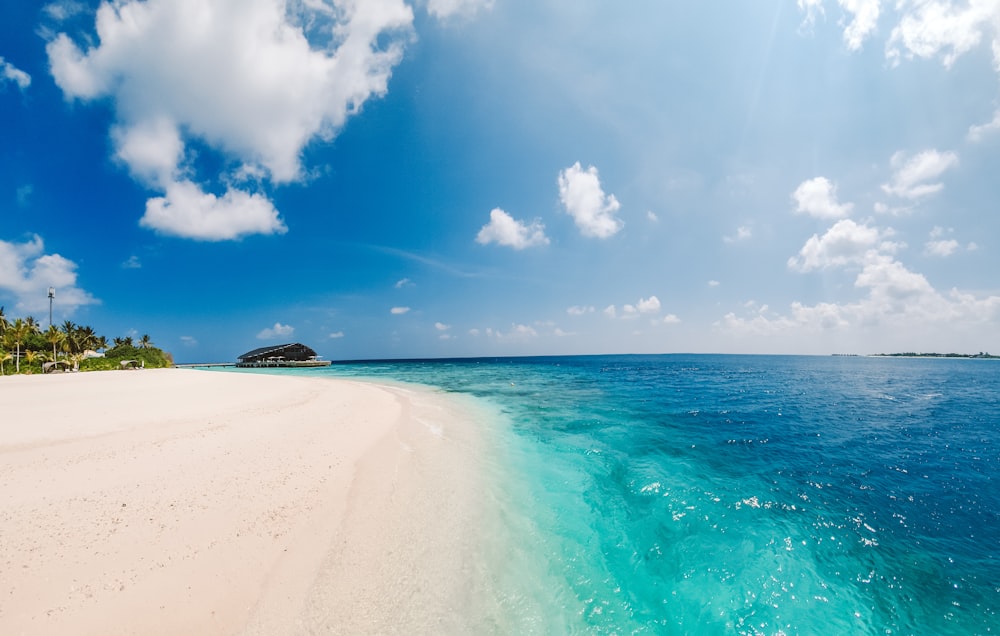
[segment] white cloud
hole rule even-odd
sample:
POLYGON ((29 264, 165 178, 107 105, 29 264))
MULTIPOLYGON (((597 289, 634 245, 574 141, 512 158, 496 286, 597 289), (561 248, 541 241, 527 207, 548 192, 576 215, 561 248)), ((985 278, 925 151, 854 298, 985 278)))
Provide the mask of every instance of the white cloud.
POLYGON ((655 223, 659 221, 659 219, 657 215, 652 211, 651 210, 647 210, 647 219, 652 222, 655 223))
POLYGON ((837 0, 844 11, 852 15, 852 19, 844 28, 843 37, 848 49, 854 51, 861 50, 864 41, 876 28, 880 12, 880 0, 837 0))
POLYGON ((257 335, 257 339, 266 340, 289 337, 293 335, 295 330, 291 325, 283 325, 279 322, 276 322, 273 327, 266 328, 260 331, 257 335))
POLYGON ((721 285, 720 281, 715 280, 711 280, 707 283, 709 287, 717 287, 721 285))
POLYGON ((537 331, 531 326, 522 324, 512 323, 509 330, 505 331, 488 327, 481 331, 477 329, 472 329, 468 332, 475 337, 482 333, 488 337, 500 340, 521 340, 521 341, 538 337, 537 331))
POLYGON ((436 322, 434 326, 436 330, 441 331, 447 331, 451 329, 451 326, 440 322, 436 322))
POLYGON ((805 13, 802 25, 802 29, 810 32, 816 21, 817 16, 824 17, 825 13, 823 5, 823 0, 797 0, 797 4, 800 10, 805 13))
MULTIPOLYGON (((845 44, 849 50, 856 51, 862 48, 864 40, 875 30, 880 13, 880 0, 838 0, 839 5, 846 15, 850 15, 850 21, 845 24, 843 19, 839 24, 844 27, 843 36, 845 44)), ((811 32, 817 17, 825 17, 824 0, 797 0, 798 7, 805 14, 800 30, 811 32)))
POLYGON ((549 240, 544 233, 544 225, 537 219, 529 225, 514 219, 502 209, 494 208, 490 213, 490 222, 482 227, 475 240, 481 244, 486 245, 493 242, 519 250, 529 247, 549 244, 549 240))
POLYGON ((886 46, 886 56, 895 66, 903 56, 909 58, 918 57, 927 59, 940 56, 943 64, 948 68, 962 55, 973 49, 992 31, 994 59, 1000 69, 1000 60, 997 36, 1000 19, 1000 5, 994 0, 971 0, 959 3, 948 0, 899 0, 897 6, 904 10, 904 14, 891 33, 886 46))
POLYGON ((933 149, 923 151, 908 159, 902 151, 895 153, 889 163, 895 171, 890 183, 883 184, 882 188, 886 193, 909 199, 917 199, 937 192, 944 188, 942 183, 934 181, 949 169, 957 165, 959 157, 953 152, 942 152, 933 149))
MULTIPOLYGON (((81 42, 100 42, 83 50, 65 33, 58 34, 46 45, 52 74, 67 98, 85 100, 112 99, 117 120, 112 132, 116 157, 127 164, 132 174, 173 201, 178 189, 197 191, 205 189, 181 171, 189 141, 196 140, 236 163, 235 175, 263 175, 277 185, 302 178, 301 151, 312 140, 330 140, 370 97, 384 95, 392 69, 402 57, 402 46, 411 33, 412 11, 403 0, 374 0, 340 3, 334 8, 322 2, 282 2, 274 0, 121 0, 102 3, 96 15, 96 38, 82 37, 81 42)), ((148 201, 144 224, 178 236, 215 240, 234 238, 250 233, 284 232, 272 203, 262 194, 231 190, 225 195, 224 228, 220 230, 220 207, 202 193, 200 204, 181 211, 175 207, 167 220, 156 215, 165 211, 162 197, 148 201)), ((47 11, 54 16, 70 5, 62 2, 47 11)), ((223 182, 227 175, 214 175, 223 182)))
POLYGON ((131 255, 127 260, 122 263, 121 267, 124 269, 140 269, 142 266, 140 259, 135 255, 131 255))
POLYGON ((611 237, 622 229, 624 223, 615 216, 621 206, 613 194, 606 196, 601 186, 597 169, 591 165, 585 172, 578 161, 574 165, 560 172, 558 180, 561 201, 567 213, 571 215, 583 235, 603 239, 611 237))
POLYGON ((967 137, 970 142, 980 142, 989 135, 1000 131, 1000 108, 994 114, 993 119, 989 122, 984 124, 970 126, 967 137))
POLYGON ((414 285, 414 283, 408 278, 403 278, 396 282, 394 286, 397 289, 401 289, 401 288, 414 285))
POLYGON ((661 306, 660 302, 656 296, 652 296, 647 299, 640 298, 637 304, 638 311, 641 313, 654 313, 659 312, 661 306))
POLYGON ((84 12, 87 8, 83 3, 72 0, 63 0, 55 2, 51 2, 42 9, 50 18, 58 21, 62 21, 84 12))
POLYGON ((329 334, 328 338, 331 339, 340 339, 344 337, 344 332, 342 331, 336 331, 338 332, 333 332, 329 334))
POLYGON ((959 248, 959 242, 953 239, 948 240, 938 240, 925 243, 925 252, 930 255, 944 257, 950 256, 959 248))
POLYGON ((402 307, 399 306, 390 308, 390 313, 394 315, 400 315, 408 313, 410 311, 410 307, 402 307))
POLYGON ((528 338, 534 338, 538 336, 537 331, 531 326, 520 324, 512 324, 511 330, 505 334, 501 334, 500 332, 495 332, 498 337, 521 339, 528 338))
POLYGON ((880 252, 893 252, 901 246, 884 240, 893 234, 891 230, 881 231, 877 228, 866 224, 860 225, 850 219, 843 219, 834 225, 821 237, 815 234, 807 241, 797 256, 790 258, 787 263, 790 269, 805 272, 817 269, 862 264, 869 260, 880 252))
POLYGON ((174 181, 178 167, 184 153, 184 144, 177 126, 167 118, 161 117, 138 123, 130 127, 117 126, 111 129, 111 136, 116 148, 116 158, 123 162, 137 179, 153 187, 164 186, 174 181))
POLYGON ((146 204, 146 211, 139 224, 167 235, 210 241, 230 240, 253 234, 284 234, 287 229, 270 200, 259 194, 230 189, 220 198, 211 193, 203 192, 199 186, 188 180, 168 185, 165 196, 149 199, 146 204))
POLYGON ((80 306, 94 304, 100 302, 88 292, 77 286, 77 264, 57 254, 45 254, 43 240, 35 234, 30 240, 20 243, 0 241, 0 298, 11 298, 18 313, 26 313, 47 311, 49 304, 47 290, 50 286, 56 289, 54 308, 60 315, 70 315, 80 306))
POLYGON ((427 5, 427 12, 439 19, 443 19, 455 16, 470 16, 481 10, 487 10, 492 8, 495 0, 428 0, 427 5))
POLYGON ((935 226, 928 235, 930 239, 925 245, 925 254, 935 256, 946 257, 951 255, 958 249, 959 245, 958 241, 953 239, 945 239, 946 234, 950 233, 954 230, 946 230, 939 226, 935 226))
POLYGON ((744 226, 740 226, 737 230, 735 235, 731 236, 724 236, 722 240, 726 243, 731 244, 751 239, 752 237, 752 230, 748 227, 744 226))
POLYGON ((672 325, 681 323, 681 319, 674 314, 668 314, 663 318, 662 323, 665 324, 672 325))
POLYGON ((588 313, 594 313, 595 309, 593 306, 572 306, 567 309, 567 314, 574 316, 579 316, 584 315, 588 313))
POLYGON ((23 92, 31 85, 31 78, 29 74, 19 69, 5 60, 1 55, 0 57, 0 88, 7 81, 13 82, 23 92))
POLYGON ((792 195, 792 199, 796 202, 796 213, 804 213, 820 219, 835 219, 847 217, 853 208, 853 204, 849 203, 842 204, 837 201, 836 185, 824 177, 817 177, 802 182, 796 189, 792 195))
MULTIPOLYGON (((657 297, 654 295, 647 298, 640 298, 636 304, 626 304, 622 306, 621 317, 625 319, 637 318, 641 315, 658 313, 661 308, 661 304, 657 297)), ((610 305, 604 311, 605 315, 611 318, 618 318, 618 311, 614 305, 610 305)))
POLYGON ((194 347, 198 345, 197 339, 191 336, 180 336, 181 343, 186 347, 194 347))

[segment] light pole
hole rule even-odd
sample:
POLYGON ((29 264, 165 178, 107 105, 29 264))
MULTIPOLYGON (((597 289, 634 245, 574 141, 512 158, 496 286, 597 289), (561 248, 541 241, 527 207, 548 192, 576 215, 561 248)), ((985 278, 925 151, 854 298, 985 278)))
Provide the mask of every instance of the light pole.
POLYGON ((50 328, 53 324, 52 311, 53 301, 55 293, 55 288, 50 286, 48 289, 49 309, 49 316, 50 328))

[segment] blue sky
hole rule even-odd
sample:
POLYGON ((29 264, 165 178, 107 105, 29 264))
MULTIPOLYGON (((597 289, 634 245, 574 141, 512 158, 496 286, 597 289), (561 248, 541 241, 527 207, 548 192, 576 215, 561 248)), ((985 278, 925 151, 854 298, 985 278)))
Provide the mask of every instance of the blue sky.
POLYGON ((125 0, 105 3, 58 0, 49 4, 0 0, 0 301, 9 316, 34 315, 47 324, 47 287, 56 287, 55 319, 88 324, 107 336, 147 333, 179 361, 224 361, 264 344, 301 340, 332 359, 641 352, 862 353, 901 351, 1000 351, 1000 4, 994 0, 806 0, 700 3, 533 0, 125 0))

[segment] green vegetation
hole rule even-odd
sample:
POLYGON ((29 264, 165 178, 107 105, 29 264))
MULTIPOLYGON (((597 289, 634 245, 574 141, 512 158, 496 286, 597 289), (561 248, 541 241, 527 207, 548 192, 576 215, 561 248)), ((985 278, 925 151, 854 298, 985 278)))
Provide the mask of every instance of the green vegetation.
POLYGON ((54 361, 61 369, 76 369, 83 371, 123 369, 123 361, 130 366, 150 368, 172 367, 173 361, 169 353, 155 347, 149 335, 144 333, 136 345, 131 337, 114 338, 110 346, 106 337, 97 335, 93 327, 77 325, 67 320, 60 326, 50 325, 44 332, 32 316, 10 320, 4 313, 4 308, 0 306, 0 375, 43 373, 54 361))
POLYGON ((905 352, 901 353, 881 354, 873 354, 878 357, 910 357, 933 358, 953 358, 976 359, 998 359, 1000 356, 990 354, 985 352, 981 352, 977 354, 939 353, 926 353, 905 352))

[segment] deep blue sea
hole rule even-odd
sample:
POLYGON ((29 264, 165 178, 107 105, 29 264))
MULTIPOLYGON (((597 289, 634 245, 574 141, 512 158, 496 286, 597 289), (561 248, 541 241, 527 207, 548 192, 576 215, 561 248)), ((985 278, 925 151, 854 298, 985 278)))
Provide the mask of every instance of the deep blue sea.
POLYGON ((511 589, 507 605, 520 631, 540 633, 693 634, 984 634, 1000 632, 1000 360, 698 355, 601 356, 351 363, 305 373, 401 380, 470 395, 487 403, 497 419, 496 492, 508 552, 496 563, 498 581, 511 589))

